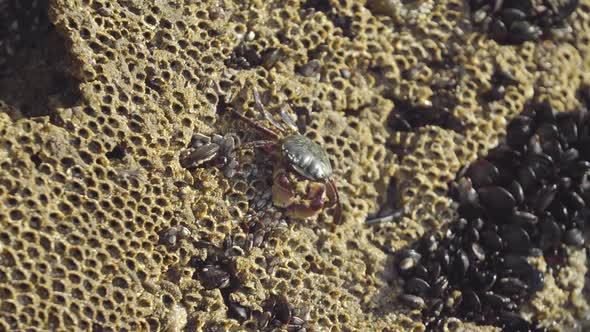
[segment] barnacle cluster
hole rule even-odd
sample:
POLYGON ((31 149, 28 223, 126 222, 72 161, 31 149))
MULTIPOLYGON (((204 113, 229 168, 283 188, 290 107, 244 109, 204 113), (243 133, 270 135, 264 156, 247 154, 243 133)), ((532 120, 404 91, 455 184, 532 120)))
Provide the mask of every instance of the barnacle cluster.
MULTIPOLYGON (((397 253, 435 229, 455 231, 451 224, 460 214, 447 190, 461 168, 485 155, 505 137, 508 123, 530 105, 546 104, 556 113, 574 110, 581 105, 577 92, 589 83, 590 1, 584 0, 564 19, 569 32, 515 45, 502 45, 471 22, 472 5, 467 1, 332 0, 242 1, 220 0, 153 1, 93 0, 0 0, 0 21, 11 33, 0 32, 0 330, 210 331, 257 330, 424 330, 427 323, 415 290, 425 286, 416 280, 410 288, 396 266, 397 253), (226 147, 256 139, 257 135, 237 121, 230 108, 254 119, 259 117, 251 91, 256 88, 269 114, 277 117, 283 105, 288 104, 302 131, 329 153, 343 205, 343 223, 331 232, 328 211, 305 221, 291 219, 271 203, 272 159, 258 150, 232 154, 226 147), (406 213, 386 223, 363 224, 368 215, 391 210, 391 205, 403 206, 406 213), (215 162, 218 157, 227 161, 223 166, 215 162)), ((580 245, 562 255, 554 274, 544 273, 544 287, 506 315, 519 323, 519 312, 532 302, 543 326, 567 327, 577 324, 589 310, 585 298, 573 296, 584 288, 587 256, 580 245)), ((459 326, 503 324, 453 313, 450 305, 434 324, 452 330, 459 326)), ((547 271, 547 257, 539 255, 530 263, 536 271, 547 271)))

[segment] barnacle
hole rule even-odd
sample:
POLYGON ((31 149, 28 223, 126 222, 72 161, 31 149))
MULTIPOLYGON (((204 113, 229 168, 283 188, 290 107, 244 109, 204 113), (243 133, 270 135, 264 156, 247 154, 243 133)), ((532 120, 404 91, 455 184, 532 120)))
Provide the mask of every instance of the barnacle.
MULTIPOLYGON (((327 0, 248 1, 214 0, 190 1, 57 0, 47 1, 0 0, 0 299, 0 330, 204 330, 241 330, 288 322, 285 316, 298 317, 296 323, 321 330, 419 330, 424 328, 416 310, 410 311, 396 299, 401 292, 400 280, 391 268, 391 255, 431 230, 444 227, 458 215, 446 191, 459 169, 487 153, 505 136, 507 124, 531 102, 547 103, 562 113, 580 107, 579 88, 589 84, 590 1, 584 0, 567 19, 572 31, 564 37, 502 46, 469 23, 466 0, 383 1, 327 0), (316 222, 291 222, 269 203, 272 173, 271 161, 261 154, 245 154, 234 177, 227 178, 218 166, 184 168, 178 159, 196 133, 224 135, 235 132, 244 143, 254 135, 236 124, 228 106, 255 118, 255 101, 246 93, 252 87, 269 96, 265 104, 272 116, 289 102, 305 135, 319 144, 330 154, 343 206, 343 224, 330 233, 328 214, 322 213, 316 222), (407 213, 391 222, 367 226, 362 221, 382 208, 389 183, 395 183, 396 199, 407 213), (171 245, 160 239, 169 230, 185 227, 190 235, 171 245), (222 275, 223 283, 207 283, 211 275, 222 275), (281 306, 267 304, 278 293, 281 306)), ((586 255, 572 253, 562 269, 547 278, 545 290, 532 301, 536 309, 565 326, 588 310, 588 302, 572 295, 583 287, 586 255)), ((463 323, 451 318, 443 323, 449 330, 463 323)), ((538 270, 548 271, 547 262, 537 260, 538 270)))

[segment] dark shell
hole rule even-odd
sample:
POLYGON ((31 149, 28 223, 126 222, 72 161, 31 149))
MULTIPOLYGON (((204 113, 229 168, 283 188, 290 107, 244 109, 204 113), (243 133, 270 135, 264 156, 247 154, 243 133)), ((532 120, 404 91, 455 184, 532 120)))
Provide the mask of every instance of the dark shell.
POLYGON ((207 289, 224 288, 229 286, 230 280, 230 274, 227 272, 216 266, 208 265, 198 272, 197 276, 203 285, 204 288, 207 289))
POLYGON ((514 253, 526 254, 531 247, 530 237, 526 231, 520 227, 515 225, 504 225, 501 229, 501 235, 506 247, 509 252, 514 253))
POLYGON ((538 217, 534 214, 529 212, 523 211, 517 211, 519 210, 515 211, 511 219, 513 223, 517 225, 530 224, 536 224, 538 220, 538 217))
POLYGON ((490 230, 487 230, 481 233, 481 241, 482 243, 488 250, 493 251, 497 251, 501 250, 503 246, 503 242, 501 237, 494 231, 490 230))
POLYGON ((499 19, 493 19, 490 26, 490 34, 492 38, 501 42, 505 41, 508 35, 508 29, 505 23, 499 19))
POLYGON ((537 176, 532 167, 528 166, 522 166, 518 171, 518 180, 522 187, 525 192, 530 191, 535 186, 538 181, 537 180, 537 176))
POLYGON ((435 281, 433 287, 432 285, 432 289, 434 296, 441 296, 447 289, 449 285, 449 283, 446 277, 444 276, 439 276, 435 281))
POLYGON ((305 178, 314 181, 328 181, 332 175, 332 169, 330 161, 327 154, 322 147, 307 137, 300 135, 292 135, 287 137, 282 141, 281 150, 282 154, 289 164, 292 169, 305 178))
POLYGON ((510 192, 503 188, 498 186, 488 186, 490 187, 485 187, 478 190, 478 193, 482 202, 488 209, 491 213, 504 215, 508 213, 513 210, 516 205, 516 201, 510 192))
POLYGON ((543 186, 539 194, 537 200, 535 204, 535 210, 539 213, 544 212, 547 208, 552 203, 554 199, 557 194, 557 187, 556 183, 551 185, 543 186))
POLYGON ((228 317, 236 319, 241 322, 245 321, 246 320, 250 317, 250 309, 236 302, 230 302, 228 306, 228 317))
POLYGON ((518 181, 514 180, 513 180, 507 188, 514 198, 517 204, 522 204, 524 201, 524 191, 521 185, 518 181))
POLYGON ((584 245, 585 241, 584 235, 583 235, 582 231, 576 228, 567 231, 564 236, 564 241, 569 245, 576 246, 580 247, 584 245))
POLYGON ((510 26, 508 30, 508 34, 510 42, 515 43, 521 43, 527 41, 533 40, 539 37, 541 32, 538 27, 526 21, 514 21, 510 26))
POLYGON ((504 329, 508 331, 527 331, 531 329, 529 329, 530 323, 523 318, 519 315, 515 313, 506 311, 502 311, 499 316, 499 320, 504 329))
POLYGON ((400 296, 400 300, 406 305, 412 308, 416 309, 421 308, 425 306, 425 302, 424 299, 418 296, 413 295, 409 294, 404 294, 400 296))
POLYGON ((422 255, 412 249, 410 249, 401 254, 399 265, 400 272, 401 271, 407 271, 414 268, 420 262, 422 255))
POLYGON ((529 289, 525 282, 517 278, 509 277, 501 278, 497 283, 495 288, 501 293, 509 296, 518 295, 522 295, 529 289))
POLYGON ((476 293, 471 290, 468 290, 463 293, 462 298, 462 304, 463 310, 467 312, 476 313, 480 312, 482 308, 481 301, 479 297, 476 293))
POLYGON ((471 284, 478 290, 484 292, 490 290, 495 284, 497 280, 497 276, 495 273, 488 271, 477 271, 472 275, 471 284))
POLYGON ((535 270, 533 267, 524 256, 516 255, 508 255, 503 258, 503 267, 505 270, 512 271, 518 275, 526 276, 535 270))
POLYGON ((413 278, 406 282, 405 289, 406 293, 417 295, 422 295, 426 293, 430 290, 430 286, 429 283, 424 280, 420 278, 413 278))
POLYGON ((548 218, 543 220, 540 224, 541 230, 540 247, 542 250, 546 250, 550 248, 554 247, 558 245, 561 239, 562 233, 561 229, 557 223, 551 218, 548 218))
POLYGON ((484 261, 486 256, 485 253, 485 252, 481 246, 477 243, 473 243, 470 247, 470 254, 478 261, 484 261))
POLYGON ((509 26, 514 22, 519 21, 523 21, 527 18, 527 14, 521 10, 516 8, 504 8, 499 14, 499 15, 504 23, 509 26))
POLYGON ((482 294, 481 297, 482 302, 483 302, 488 305, 495 309, 506 309, 510 303, 510 299, 507 297, 493 293, 489 291, 482 294))
POLYGON ((499 175, 499 171, 495 165, 484 159, 480 159, 472 164, 466 172, 466 176, 470 178, 472 183, 475 188, 479 188, 493 184, 495 180, 499 175))

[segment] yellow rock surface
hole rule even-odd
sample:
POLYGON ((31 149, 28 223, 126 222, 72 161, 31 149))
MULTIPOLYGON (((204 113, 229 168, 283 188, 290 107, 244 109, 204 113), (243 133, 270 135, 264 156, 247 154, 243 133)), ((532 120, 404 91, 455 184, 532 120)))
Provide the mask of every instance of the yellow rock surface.
MULTIPOLYGON (((32 11, 48 12, 54 30, 32 29, 34 20, 20 20, 21 38, 6 39, 0 52, 0 299, 0 330, 189 331, 258 330, 262 302, 272 294, 283 294, 306 320, 307 331, 425 331, 416 314, 395 299, 401 290, 389 253, 406 246, 426 232, 445 225, 456 215, 446 192, 458 169, 485 153, 503 138, 506 124, 531 100, 548 101, 562 112, 579 106, 574 92, 589 81, 590 0, 584 0, 569 20, 574 31, 558 40, 503 47, 470 27, 468 5, 461 0, 387 1, 324 0, 311 1, 152 0, 55 0, 32 11), (270 187, 273 162, 261 150, 246 152, 241 173, 229 179, 216 167, 185 170, 178 161, 194 134, 239 133, 244 142, 259 138, 226 109, 232 108, 251 117, 258 116, 251 94, 254 87, 261 93, 266 109, 274 113, 287 102, 301 120, 308 118, 305 133, 329 152, 344 209, 344 223, 331 232, 331 210, 307 221, 288 220, 259 246, 238 255, 232 265, 240 285, 228 298, 253 311, 246 321, 228 317, 225 295, 219 289, 207 290, 195 275, 194 259, 206 260, 230 233, 236 242, 248 242, 242 226, 251 216, 263 218, 265 211, 281 220, 280 211, 268 205, 258 209, 256 202, 270 187), (410 132, 394 132, 389 125, 390 115, 400 112, 401 104, 425 108, 447 102, 460 127, 426 126, 410 132), (395 178, 400 202, 408 213, 393 223, 367 227, 363 221, 383 203, 386 187, 395 178), (513 75, 517 81, 498 101, 486 102, 481 97, 493 88, 490 80, 497 69, 513 75), (164 231, 179 225, 187 228, 191 235, 171 247, 160 240, 164 231), (17 55, 30 61, 18 62, 6 45, 22 50, 17 55), (16 47, 22 39, 33 38, 39 44, 16 47)), ((531 306, 547 321, 573 322, 566 300, 583 287, 572 275, 585 272, 584 255, 578 255, 560 281, 550 283, 560 297, 550 300, 544 292, 531 306)), ((485 330, 451 320, 446 329, 485 330)), ((584 301, 575 301, 576 308, 588 307, 584 301)))

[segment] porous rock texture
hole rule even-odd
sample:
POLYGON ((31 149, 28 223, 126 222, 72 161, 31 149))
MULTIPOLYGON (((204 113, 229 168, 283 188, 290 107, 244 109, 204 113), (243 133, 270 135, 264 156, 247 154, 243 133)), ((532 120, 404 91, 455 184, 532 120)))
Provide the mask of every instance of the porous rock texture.
MULTIPOLYGON (((283 294, 311 331, 424 331, 418 312, 401 305, 397 297, 401 289, 390 255, 432 229, 446 225, 456 214, 447 195, 448 184, 460 168, 485 153, 503 138, 507 122, 532 101, 547 101, 560 111, 574 110, 579 104, 575 91, 590 82, 590 1, 584 0, 568 21, 572 31, 555 39, 503 47, 471 27, 468 4, 462 0, 386 1, 394 9, 385 15, 363 0, 198 1, 84 0, 20 1, 0 0, 0 12, 13 32, 1 36, 0 74, 0 330, 193 331, 260 330, 262 303, 273 295, 283 294), (287 102, 305 125, 305 133, 329 152, 344 209, 344 222, 331 231, 331 209, 307 221, 286 219, 270 204, 255 204, 269 187, 272 162, 262 151, 246 152, 238 175, 229 179, 215 166, 187 170, 180 166, 179 157, 196 132, 207 135, 238 132, 245 142, 259 137, 229 112, 229 108, 258 118, 251 92, 256 87, 271 114, 287 102), (263 243, 231 257, 231 288, 210 288, 198 276, 203 263, 224 265, 212 257, 228 235, 239 240, 248 237, 243 224, 268 212, 281 221, 283 230, 265 236, 263 243), (406 208, 405 217, 376 227, 363 225, 367 216, 380 210, 390 183, 396 186, 396 204, 406 208), (452 119, 399 132, 391 127, 391 117, 403 109, 447 116, 452 119), (161 240, 163 232, 178 225, 186 227, 191 235, 172 245, 161 240), (489 98, 499 70, 515 78, 500 96, 489 98), (42 23, 47 11, 52 25, 42 23)), ((572 326, 588 305, 579 297, 587 267, 586 255, 578 253, 526 310, 548 325, 572 326)), ((447 324, 448 330, 475 328, 451 318, 447 324)))

